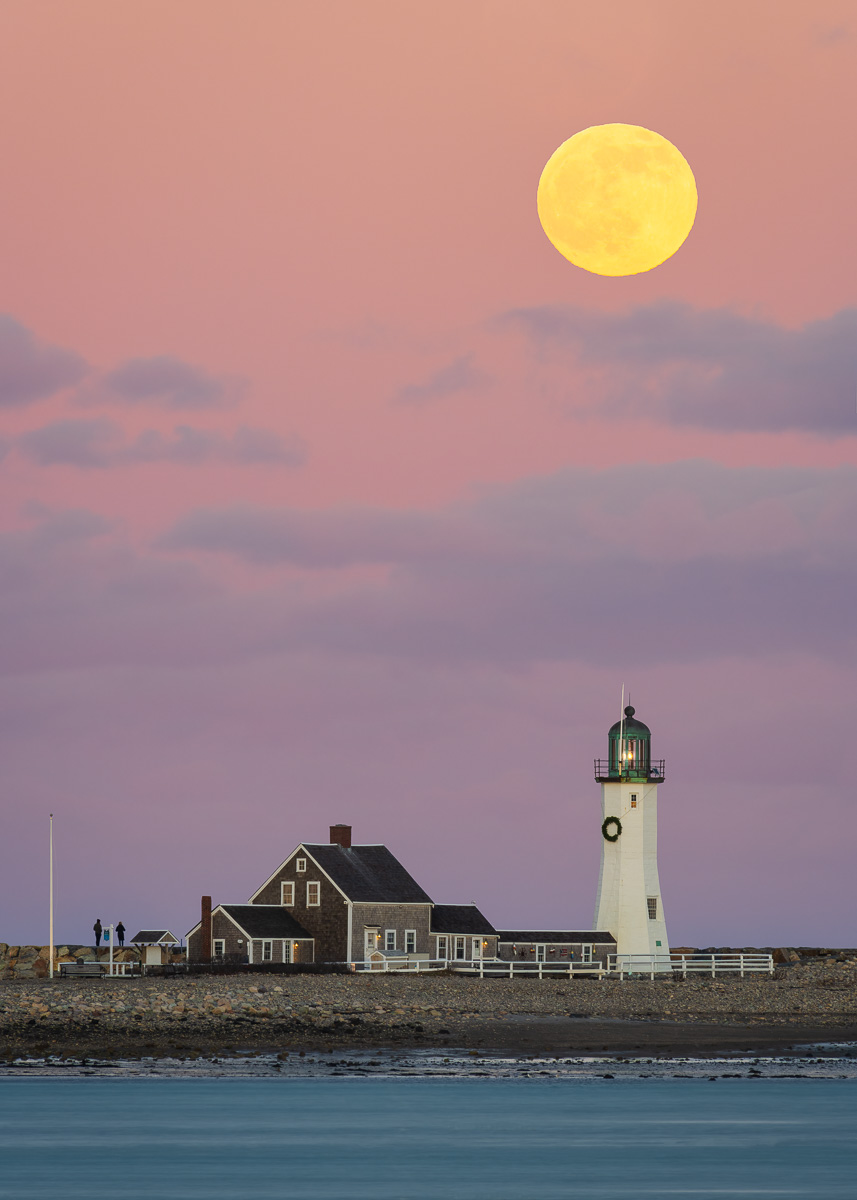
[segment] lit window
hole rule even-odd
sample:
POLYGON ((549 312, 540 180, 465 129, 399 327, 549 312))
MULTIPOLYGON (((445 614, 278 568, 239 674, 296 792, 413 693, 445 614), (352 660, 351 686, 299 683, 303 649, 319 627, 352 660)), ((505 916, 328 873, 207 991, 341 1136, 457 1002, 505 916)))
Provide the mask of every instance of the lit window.
POLYGON ((307 882, 307 894, 306 903, 308 907, 320 906, 320 884, 317 882, 307 882))
POLYGON ((648 916, 650 920, 656 920, 658 915, 657 908, 658 910, 658 902, 656 897, 647 897, 648 916))
POLYGON ((281 885, 281 904, 285 906, 294 906, 295 886, 294 882, 283 882, 281 885))
POLYGON ((298 858, 296 861, 296 871, 302 873, 306 871, 306 858, 298 858))
POLYGON ((630 808, 637 808, 637 794, 631 794, 630 799, 630 808))
POLYGON ((385 931, 385 951, 395 951, 396 947, 396 931, 389 929, 385 931))
POLYGON ((272 961, 272 941, 266 939, 262 944, 262 961, 272 961))
POLYGON ((410 954, 416 952, 416 930, 405 930, 405 951, 410 954))

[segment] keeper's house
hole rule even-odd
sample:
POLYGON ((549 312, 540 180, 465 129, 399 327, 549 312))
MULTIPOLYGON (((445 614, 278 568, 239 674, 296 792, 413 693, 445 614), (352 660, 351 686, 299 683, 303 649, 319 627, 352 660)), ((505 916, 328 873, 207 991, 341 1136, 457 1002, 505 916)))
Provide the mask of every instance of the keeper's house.
POLYGON ((188 961, 274 962, 367 962, 382 966, 385 959, 469 959, 497 956, 497 932, 474 905, 436 905, 384 845, 352 845, 350 825, 332 825, 329 844, 301 843, 244 904, 221 904, 212 909, 210 898, 203 897, 201 920, 187 935, 188 961))

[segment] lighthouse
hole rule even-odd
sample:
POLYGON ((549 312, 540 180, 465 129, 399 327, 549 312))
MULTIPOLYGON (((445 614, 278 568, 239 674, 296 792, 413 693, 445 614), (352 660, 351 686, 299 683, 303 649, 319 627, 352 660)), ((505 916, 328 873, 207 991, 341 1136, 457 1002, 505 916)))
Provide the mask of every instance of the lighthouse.
POLYGON ((658 787, 664 778, 664 761, 651 758, 651 731, 635 717, 635 708, 629 705, 609 732, 608 759, 595 759, 595 778, 601 785, 601 860, 593 928, 611 932, 617 940, 617 954, 654 956, 669 955, 669 948, 657 867, 657 809, 658 787))

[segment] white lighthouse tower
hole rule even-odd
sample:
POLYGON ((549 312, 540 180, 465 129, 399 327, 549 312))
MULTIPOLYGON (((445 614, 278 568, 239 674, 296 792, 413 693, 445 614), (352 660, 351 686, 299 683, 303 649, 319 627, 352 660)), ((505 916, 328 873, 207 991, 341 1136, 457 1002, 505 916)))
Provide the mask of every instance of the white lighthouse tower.
POLYGON ((602 812, 602 853, 593 928, 611 932, 617 941, 617 953, 621 955, 669 955, 669 949, 657 865, 657 787, 664 777, 664 762, 651 759, 651 733, 647 726, 635 718, 635 709, 630 705, 624 708, 623 717, 609 730, 609 752, 607 760, 595 759, 595 777, 601 784, 602 812))

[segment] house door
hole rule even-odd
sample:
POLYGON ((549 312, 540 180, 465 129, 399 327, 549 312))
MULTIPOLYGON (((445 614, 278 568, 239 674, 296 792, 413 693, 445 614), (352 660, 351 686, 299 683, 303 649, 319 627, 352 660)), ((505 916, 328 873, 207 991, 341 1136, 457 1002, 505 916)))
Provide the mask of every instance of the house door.
POLYGON ((379 930, 376 928, 366 928, 365 933, 364 961, 369 961, 370 955, 378 948, 379 930))
POLYGON ((536 960, 540 962, 545 962, 545 945, 537 945, 536 950, 536 960))

